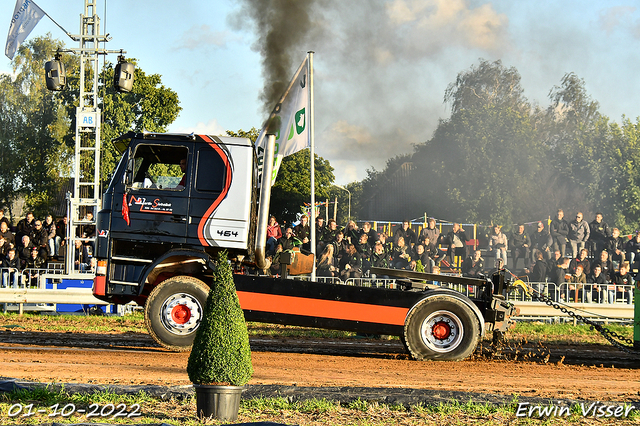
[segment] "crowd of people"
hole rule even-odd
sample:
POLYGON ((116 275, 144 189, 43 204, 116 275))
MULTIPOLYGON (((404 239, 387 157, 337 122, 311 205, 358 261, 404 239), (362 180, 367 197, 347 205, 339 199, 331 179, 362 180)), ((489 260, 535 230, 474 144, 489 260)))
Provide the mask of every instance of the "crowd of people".
MULTIPOLYGON (((2 271, 2 279, 0 283, 2 287, 12 286, 17 287, 22 272, 26 270, 39 270, 47 267, 47 262, 64 258, 67 235, 68 218, 64 216, 56 222, 52 214, 48 214, 42 219, 36 218, 32 212, 28 212, 25 218, 21 219, 13 229, 9 220, 4 214, 4 210, 0 209, 0 271, 2 271)), ((97 234, 92 211, 88 211, 83 219, 84 224, 78 226, 74 243, 74 254, 75 269, 84 271, 90 268, 92 263, 93 243, 91 239, 97 234)))
MULTIPOLYGON (((405 220, 390 233, 378 232, 366 221, 360 229, 354 221, 349 221, 344 228, 338 226, 331 218, 325 226, 323 217, 316 217, 316 272, 318 276, 345 279, 370 276, 371 267, 399 269, 437 273, 442 270, 478 278, 489 276, 492 272, 508 267, 518 275, 536 283, 549 283, 554 289, 552 299, 573 299, 592 302, 632 301, 633 272, 640 259, 640 233, 634 234, 632 238, 620 237, 619 228, 609 228, 601 213, 597 213, 592 222, 588 224, 580 211, 570 223, 564 219, 564 211, 558 210, 556 217, 547 224, 542 221, 535 223, 533 232, 529 235, 524 224, 519 224, 507 235, 498 224, 493 227, 487 238, 486 254, 495 260, 486 265, 482 250, 473 248, 473 242, 460 224, 454 223, 450 231, 442 234, 434 218, 429 218, 426 226, 417 233, 412 228, 411 221, 405 220)), ((280 227, 275 217, 270 217, 267 235, 267 251, 274 259, 271 273, 278 273, 279 267, 277 257, 280 252, 298 246, 305 250, 310 250, 310 228, 308 216, 304 215, 297 226, 280 227)))

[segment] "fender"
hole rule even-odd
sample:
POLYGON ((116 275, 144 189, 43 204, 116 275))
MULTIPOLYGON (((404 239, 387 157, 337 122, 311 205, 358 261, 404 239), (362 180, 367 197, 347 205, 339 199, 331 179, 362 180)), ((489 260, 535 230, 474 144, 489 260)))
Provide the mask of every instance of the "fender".
MULTIPOLYGON (((203 251, 192 249, 179 249, 172 249, 163 254, 159 257, 145 269, 139 280, 139 295, 143 294, 144 288, 148 281, 155 281, 155 279, 149 280, 149 279, 155 271, 159 275, 164 266, 170 267, 178 264, 185 265, 184 269, 188 269, 187 266, 189 261, 201 261, 209 270, 213 271, 215 268, 215 264, 209 254, 203 251)), ((171 270, 176 270, 175 268, 171 270)))
POLYGON ((479 321, 480 327, 480 337, 484 336, 485 332, 485 324, 484 317, 479 309, 469 298, 462 294, 454 290, 446 288, 439 288, 428 292, 425 296, 417 300, 409 310, 405 318, 405 322, 409 315, 421 301, 432 298, 432 297, 442 295, 446 295, 452 297, 461 301, 467 305, 474 313, 479 321))

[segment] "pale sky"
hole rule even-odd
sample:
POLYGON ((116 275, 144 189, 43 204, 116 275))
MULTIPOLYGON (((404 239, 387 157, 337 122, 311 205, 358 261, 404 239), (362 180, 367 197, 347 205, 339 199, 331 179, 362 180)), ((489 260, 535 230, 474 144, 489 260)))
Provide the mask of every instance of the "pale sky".
MULTIPOLYGON (((300 58, 290 65, 292 75, 309 50, 315 51, 315 137, 317 154, 330 161, 335 170, 336 183, 343 184, 366 177, 367 168, 383 169, 388 157, 412 152, 412 145, 429 140, 439 121, 451 113, 443 101, 445 87, 482 58, 491 61, 501 59, 505 66, 518 68, 526 97, 544 107, 548 104, 548 93, 570 71, 585 80, 588 93, 601 104, 601 112, 619 123, 623 114, 634 120, 640 116, 640 61, 638 51, 640 39, 640 3, 631 1, 451 0, 316 0, 310 18, 315 27, 291 56, 300 58)), ((252 23, 237 16, 245 3, 229 0, 201 1, 143 1, 106 0, 96 0, 102 25, 113 38, 106 48, 127 51, 146 73, 160 73, 163 83, 177 92, 183 111, 169 131, 219 134, 227 130, 259 128, 265 119, 259 95, 264 85, 258 40, 252 23)), ((38 5, 70 33, 78 33, 83 0, 35 0, 38 5)), ((73 47, 78 46, 45 16, 28 38, 49 33, 73 47)), ((1 0, 0 5, 0 35, 7 34, 15 0, 1 0)), ((3 55, 0 61, 0 72, 11 72, 10 60, 3 55)), ((112 54, 108 59, 115 63, 118 57, 112 54)))

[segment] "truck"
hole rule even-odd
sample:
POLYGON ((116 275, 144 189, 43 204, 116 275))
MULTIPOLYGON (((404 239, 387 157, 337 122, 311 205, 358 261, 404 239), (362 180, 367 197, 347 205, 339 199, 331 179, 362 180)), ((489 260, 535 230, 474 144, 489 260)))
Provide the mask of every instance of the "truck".
MULTIPOLYGON (((259 164, 252 141, 244 138, 189 134, 137 133, 130 132, 113 141, 122 156, 103 197, 97 220, 98 234, 95 253, 97 266, 92 293, 99 299, 116 304, 135 302, 143 307, 146 326, 151 336, 163 347, 178 351, 189 350, 201 318, 215 267, 214 255, 224 249, 239 273, 233 275, 238 297, 247 321, 304 326, 398 336, 414 359, 461 360, 473 353, 480 339, 487 332, 504 333, 518 310, 502 296, 510 278, 503 272, 485 280, 405 271, 377 270, 378 275, 398 277, 393 287, 372 279, 363 285, 293 279, 285 275, 272 277, 260 272, 270 265, 265 253, 267 219, 269 213, 270 179, 259 181, 258 170, 270 177, 272 170, 275 137, 269 135, 263 163, 259 164), (476 286, 475 299, 461 293, 433 282, 476 286), (246 273, 248 267, 258 273, 246 273)), ((290 270, 290 256, 281 256, 283 272, 290 270)))

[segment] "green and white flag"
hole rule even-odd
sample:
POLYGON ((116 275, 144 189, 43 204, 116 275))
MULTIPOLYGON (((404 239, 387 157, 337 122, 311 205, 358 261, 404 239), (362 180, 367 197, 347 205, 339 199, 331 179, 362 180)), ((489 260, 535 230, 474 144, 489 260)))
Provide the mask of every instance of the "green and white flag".
POLYGON ((310 146, 310 141, 308 128, 309 92, 309 74, 308 57, 305 58, 292 79, 287 89, 273 110, 269 118, 263 127, 256 142, 259 171, 261 177, 265 149, 267 140, 266 135, 268 130, 276 136, 273 173, 271 177, 271 184, 274 184, 282 158, 310 146))
POLYGON ((45 14, 43 10, 31 0, 17 0, 14 12, 11 21, 5 49, 5 54, 9 59, 13 59, 15 53, 19 46, 23 42, 39 21, 45 14))

